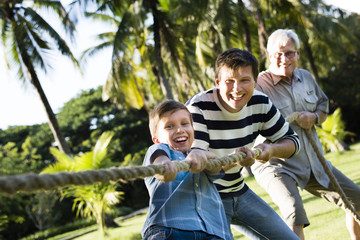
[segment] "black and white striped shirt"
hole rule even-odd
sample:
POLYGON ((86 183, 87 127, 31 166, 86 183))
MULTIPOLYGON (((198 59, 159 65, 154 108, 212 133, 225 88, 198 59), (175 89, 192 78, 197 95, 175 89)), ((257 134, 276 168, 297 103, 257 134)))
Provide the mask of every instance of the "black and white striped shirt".
MULTIPOLYGON (((259 91, 255 90, 251 99, 239 112, 233 113, 228 112, 221 104, 217 95, 217 87, 194 95, 186 104, 193 117, 195 134, 195 140, 192 147, 213 151, 219 158, 233 153, 235 149, 242 146, 253 147, 256 138, 261 135, 272 142, 276 142, 283 139, 290 139, 295 143, 296 149, 295 153, 299 152, 299 140, 296 133, 290 127, 278 110, 271 102, 267 96, 259 91)), ((237 166, 228 170, 223 178, 215 181, 216 186, 221 196, 223 197, 240 195, 248 189, 241 174, 241 166, 237 166)))

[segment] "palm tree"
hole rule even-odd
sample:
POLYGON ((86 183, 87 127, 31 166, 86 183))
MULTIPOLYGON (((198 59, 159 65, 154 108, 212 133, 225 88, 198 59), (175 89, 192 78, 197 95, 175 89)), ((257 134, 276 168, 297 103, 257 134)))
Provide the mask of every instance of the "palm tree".
POLYGON ((349 147, 345 144, 344 139, 348 136, 355 136, 353 132, 345 131, 345 124, 343 120, 342 121, 342 116, 340 108, 337 108, 332 114, 327 117, 326 121, 322 122, 321 127, 315 127, 318 134, 324 150, 326 152, 333 152, 349 150, 349 147))
MULTIPOLYGON (((61 194, 63 198, 68 197, 74 197, 73 209, 77 209, 77 214, 86 217, 94 216, 99 226, 100 232, 102 235, 106 235, 105 226, 105 215, 112 205, 119 203, 120 200, 123 193, 116 191, 116 187, 115 183, 104 182, 100 182, 89 186, 70 186, 61 190, 61 194)), ((110 159, 109 160, 107 149, 110 143, 114 133, 110 132, 104 132, 97 141, 93 150, 80 155, 77 155, 72 158, 55 148, 51 148, 51 152, 57 160, 56 163, 43 169, 42 173, 52 174, 59 172, 75 172, 113 167, 113 165, 110 159)))
POLYGON ((50 128, 57 143, 61 151, 67 154, 71 154, 71 151, 60 130, 59 125, 40 83, 37 72, 37 67, 45 71, 48 64, 46 57, 50 49, 56 48, 47 41, 51 41, 62 54, 69 57, 77 67, 78 63, 74 57, 65 41, 45 20, 35 9, 39 9, 43 7, 54 11, 62 22, 64 27, 71 34, 74 30, 74 26, 68 17, 67 13, 59 0, 34 0, 31 5, 22 0, 6 0, 0 2, 0 10, 1 36, 8 68, 16 68, 18 73, 19 79, 24 82, 30 82, 35 88, 38 93, 46 111, 50 128))

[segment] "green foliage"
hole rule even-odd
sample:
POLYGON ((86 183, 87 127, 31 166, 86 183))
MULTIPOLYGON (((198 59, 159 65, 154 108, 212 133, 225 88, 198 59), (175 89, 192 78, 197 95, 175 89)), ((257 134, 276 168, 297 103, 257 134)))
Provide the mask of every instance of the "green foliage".
MULTIPOLYGON (((29 233, 34 226, 30 219, 27 217, 26 208, 32 204, 31 200, 33 196, 29 196, 24 194, 17 194, 17 195, 10 197, 4 195, 0 195, 0 228, 2 229, 0 232, 0 238, 3 237, 9 239, 13 236, 20 236, 29 233)), ((30 172, 37 172, 37 170, 41 164, 41 157, 37 153, 37 149, 31 146, 30 137, 27 137, 21 146, 21 150, 19 150, 15 143, 9 142, 4 145, 0 145, 0 176, 20 174, 30 172)))
POLYGON ((320 139, 320 141, 322 145, 325 152, 329 152, 330 151, 332 152, 341 151, 345 150, 343 145, 345 137, 350 136, 355 136, 355 134, 351 132, 347 131, 345 131, 345 124, 343 120, 342 119, 341 112, 340 108, 338 108, 332 113, 334 114, 329 115, 327 119, 321 125, 321 127, 316 127, 316 130, 320 139))
POLYGON ((48 229, 44 231, 40 231, 20 239, 23 240, 43 240, 48 239, 54 236, 60 235, 65 232, 68 232, 79 229, 86 228, 95 224, 96 224, 96 220, 94 219, 79 219, 75 221, 67 223, 63 225, 51 228, 48 229))
POLYGON ((30 205, 26 206, 26 211, 28 215, 31 219, 37 228, 41 231, 55 226, 55 223, 62 217, 60 212, 56 211, 56 206, 59 199, 58 193, 55 191, 40 191, 34 194, 30 205))
MULTIPOLYGON (((102 182, 100 183, 96 183, 90 186, 69 186, 61 190, 62 196, 65 197, 73 197, 74 199, 73 209, 76 209, 77 215, 80 215, 84 217, 95 217, 102 233, 105 234, 105 213, 109 210, 111 206, 117 204, 121 200, 122 193, 115 190, 115 183, 110 183, 102 182)), ((58 161, 57 163, 44 169, 41 173, 54 173, 62 171, 72 172, 76 172, 94 169, 108 168, 112 166, 112 162, 108 157, 107 149, 114 135, 112 132, 104 132, 98 140, 93 150, 76 156, 72 158, 61 152, 56 148, 52 148, 51 151, 54 156, 58 161)))

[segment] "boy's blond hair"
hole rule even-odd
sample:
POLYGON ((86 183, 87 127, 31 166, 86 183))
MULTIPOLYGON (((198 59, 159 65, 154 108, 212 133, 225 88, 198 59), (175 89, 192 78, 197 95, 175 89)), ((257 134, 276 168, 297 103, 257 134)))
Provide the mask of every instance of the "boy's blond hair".
POLYGON ((179 110, 184 110, 188 112, 192 125, 192 119, 191 114, 185 105, 177 101, 173 100, 165 100, 156 106, 151 112, 149 116, 149 127, 152 138, 153 136, 154 138, 157 130, 157 126, 159 121, 163 116, 164 114, 168 113, 172 113, 179 110))

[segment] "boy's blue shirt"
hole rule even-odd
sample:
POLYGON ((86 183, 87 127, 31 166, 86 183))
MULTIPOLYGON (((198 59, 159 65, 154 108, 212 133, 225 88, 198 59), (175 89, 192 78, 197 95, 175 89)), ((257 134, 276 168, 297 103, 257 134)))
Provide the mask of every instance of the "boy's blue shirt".
MULTIPOLYGON (((229 226, 227 222, 221 199, 215 186, 212 181, 213 180, 223 177, 224 173, 223 171, 216 175, 209 176, 203 172, 194 174, 189 171, 181 171, 177 173, 176 177, 173 181, 165 183, 158 180, 154 177, 148 177, 144 179, 147 188, 149 193, 150 199, 148 214, 142 232, 142 236, 148 228, 153 225, 176 228, 182 230, 186 230, 203 231, 220 237, 224 239, 233 239, 229 226)), ((144 160, 143 165, 147 165, 151 164, 150 160, 153 153, 158 150, 162 150, 166 153, 170 160, 184 160, 187 156, 181 152, 173 150, 168 144, 159 143, 151 146, 147 152, 144 160)))

